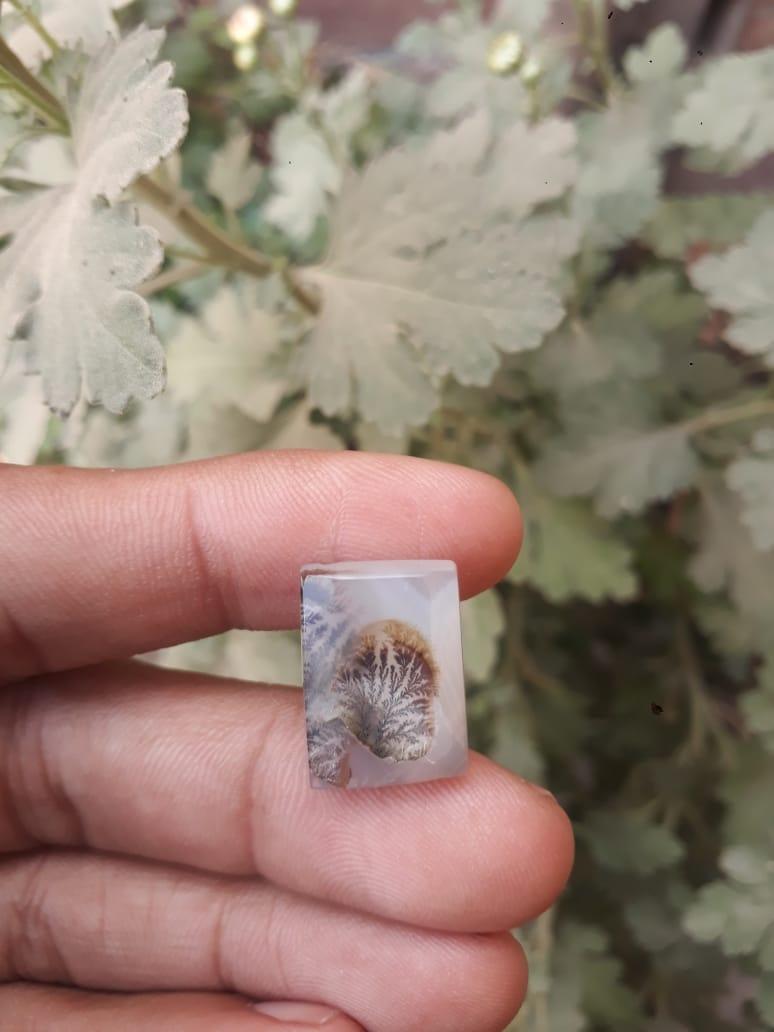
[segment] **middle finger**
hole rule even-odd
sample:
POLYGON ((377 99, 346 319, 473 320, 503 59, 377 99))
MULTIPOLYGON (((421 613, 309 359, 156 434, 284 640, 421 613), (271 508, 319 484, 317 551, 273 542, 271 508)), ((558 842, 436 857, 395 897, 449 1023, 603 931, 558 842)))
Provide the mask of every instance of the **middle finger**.
POLYGON ((550 795, 474 754, 468 772, 460 778, 380 790, 312 790, 308 782, 301 693, 291 689, 259 689, 250 684, 159 670, 136 662, 32 680, 0 695, 0 756, 5 758, 5 778, 0 777, 0 850, 13 851, 39 844, 93 847, 234 874, 258 873, 285 887, 358 909, 428 927, 466 931, 495 931, 521 924, 546 908, 563 886, 572 863, 572 836, 567 818, 550 795))

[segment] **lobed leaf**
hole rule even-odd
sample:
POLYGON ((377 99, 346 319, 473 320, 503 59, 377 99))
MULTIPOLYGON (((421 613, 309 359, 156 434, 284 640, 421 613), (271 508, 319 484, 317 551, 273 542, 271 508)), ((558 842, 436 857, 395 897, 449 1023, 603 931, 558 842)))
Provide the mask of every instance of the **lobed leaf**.
POLYGON ((518 127, 512 132, 545 154, 546 164, 538 182, 536 158, 523 181, 511 175, 512 134, 505 136, 488 161, 489 121, 480 114, 431 139, 421 151, 404 148, 378 159, 344 191, 334 223, 332 243, 326 261, 306 274, 322 295, 322 310, 308 342, 306 366, 312 401, 329 415, 348 410, 352 405, 388 434, 423 422, 435 406, 437 380, 448 372, 466 384, 488 384, 499 362, 498 351, 513 352, 537 347, 562 318, 564 309, 555 283, 564 260, 576 250, 577 238, 573 224, 560 216, 525 217, 535 205, 562 192, 571 173, 567 147, 573 141, 564 123, 557 120, 535 131, 518 127))
POLYGON ((741 519, 749 531, 755 547, 764 552, 774 548, 774 459, 759 457, 747 457, 736 460, 726 471, 726 480, 729 487, 740 495, 742 505, 741 519))
POLYGON ((748 194, 707 194, 697 197, 665 198, 661 200, 651 220, 644 230, 643 240, 659 257, 672 260, 683 260, 690 247, 707 246, 720 249, 737 244, 752 228, 755 222, 767 208, 774 208, 774 194, 761 192, 748 194))
POLYGON ((21 346, 28 369, 41 373, 46 401, 57 412, 68 414, 81 393, 115 412, 121 411, 132 397, 149 398, 160 391, 164 382, 164 356, 152 328, 149 306, 133 289, 157 270, 164 256, 156 233, 138 225, 134 209, 124 202, 109 206, 136 177, 151 170, 178 144, 188 124, 184 93, 167 88, 172 72, 168 63, 154 64, 164 35, 141 28, 119 43, 109 43, 87 67, 80 88, 69 105, 73 135, 73 157, 69 181, 0 202, 0 225, 14 238, 0 255, 0 330, 6 354, 12 344, 21 346))
POLYGON ((668 22, 661 25, 649 34, 641 46, 632 46, 626 52, 624 59, 624 69, 630 81, 639 85, 646 84, 657 87, 666 87, 668 98, 673 96, 676 83, 668 81, 677 77, 684 67, 687 57, 687 46, 684 36, 677 25, 668 22))
POLYGON ((769 366, 774 366, 774 209, 763 213, 750 231, 744 243, 719 256, 708 256, 695 263, 690 270, 691 279, 695 286, 705 294, 713 305, 730 313, 733 318, 726 332, 728 341, 746 353, 761 356, 769 366))
POLYGON ((641 1028, 642 1017, 636 996, 623 981, 622 964, 612 951, 612 946, 606 933, 599 927, 581 923, 572 919, 566 919, 560 924, 551 958, 551 980, 546 992, 546 1005, 551 1028, 559 1029, 563 1032, 582 1032, 591 1027, 600 1027, 618 1032, 633 1032, 641 1028))
MULTIPOLYGON (((741 956, 753 954, 767 944, 769 935, 774 933, 774 878, 772 874, 772 862, 770 857, 757 857, 748 849, 743 870, 745 877, 750 863, 763 867, 764 881, 739 881, 732 873, 730 881, 715 881, 700 889, 696 899, 687 909, 684 918, 684 928, 689 935, 701 942, 718 942, 728 956, 741 956)), ((721 859, 734 870, 735 859, 728 851, 721 859)))
MULTIPOLYGON (((80 45, 86 53, 94 54, 104 45, 107 38, 118 36, 118 27, 113 12, 129 5, 134 0, 34 0, 34 8, 43 25, 57 42, 72 47, 80 45)), ((11 18, 11 25, 6 37, 9 45, 26 66, 36 69, 50 56, 49 47, 27 22, 18 16, 14 19, 14 12, 7 14, 4 10, 2 19, 11 18)))
POLYGON ((620 514, 641 512, 649 503, 664 500, 695 483, 700 469, 698 458, 691 445, 687 430, 679 424, 674 426, 631 428, 622 426, 615 434, 589 438, 584 442, 573 443, 569 441, 554 444, 547 450, 539 468, 543 481, 559 496, 593 496, 598 514, 608 519, 620 514))
POLYGON ((525 521, 524 542, 518 559, 507 578, 515 583, 529 583, 553 603, 564 603, 575 597, 597 602, 610 598, 620 601, 632 598, 637 590, 637 580, 633 570, 633 554, 625 542, 611 533, 607 525, 581 502, 558 500, 541 491, 534 482, 520 478, 518 492, 525 521))
POLYGON ((732 54, 712 62, 698 75, 694 86, 674 120, 673 139, 675 143, 701 149, 704 165, 729 171, 738 171, 754 163, 774 149, 774 117, 771 112, 774 101, 774 47, 751 54, 732 54))
POLYGON ((584 228, 590 243, 598 247, 609 247, 634 236, 655 212, 661 187, 662 175, 658 152, 647 135, 648 113, 644 108, 620 102, 612 104, 603 114, 589 114, 579 119, 581 165, 573 197, 573 214, 584 228))
POLYGON ((701 504, 699 519, 699 546, 691 562, 690 571, 695 583, 705 592, 726 591, 736 610, 743 619, 748 636, 767 645, 770 635, 768 615, 772 580, 774 576, 774 557, 769 553, 763 553, 756 548, 742 519, 739 499, 723 485, 713 481, 702 485, 700 494, 701 504))
POLYGON ((686 45, 678 29, 668 23, 654 31, 641 47, 629 48, 624 62, 632 87, 628 92, 616 94, 603 112, 588 112, 578 118, 581 164, 573 201, 573 211, 584 227, 589 242, 596 246, 609 247, 635 236, 656 211, 662 180, 661 157, 670 144, 669 126, 674 108, 683 94, 685 86, 680 73, 686 57, 686 45))
POLYGON ((278 119, 272 135, 273 166, 270 174, 276 191, 264 208, 264 217, 272 224, 282 229, 293 239, 303 241, 310 236, 319 218, 327 213, 329 197, 337 193, 341 183, 341 170, 322 132, 303 114, 294 112, 278 119))
POLYGON ((668 828, 651 822, 633 812, 616 813, 604 811, 599 811, 589 815, 584 821, 582 831, 583 837, 598 863, 611 870, 644 876, 674 865, 680 860, 684 852, 682 843, 668 828))
POLYGON ((525 7, 509 2, 500 5, 503 18, 497 10, 489 23, 469 12, 447 12, 434 24, 420 22, 410 26, 397 41, 398 52, 419 60, 435 72, 435 78, 421 96, 424 109, 432 119, 451 120, 478 110, 487 110, 497 122, 512 119, 514 113, 524 113, 528 94, 518 77, 501 77, 490 73, 487 64, 487 50, 500 31, 522 31, 529 27, 521 22, 518 7, 525 7))
POLYGON ((225 211, 234 212, 244 207, 253 197, 263 176, 263 171, 259 164, 251 159, 251 135, 246 129, 236 129, 228 138, 222 147, 213 153, 207 173, 206 184, 208 192, 219 201, 225 211))
POLYGON ((473 682, 482 682, 488 679, 493 672, 499 648, 499 643, 505 629, 506 623, 502 603, 497 592, 490 589, 462 603, 461 610, 461 619, 464 671, 473 682))
POLYGON ((149 398, 160 392, 164 382, 164 356, 152 328, 149 306, 133 289, 160 266, 163 255, 156 233, 136 224, 134 209, 123 203, 111 208, 82 194, 77 188, 57 188, 34 194, 25 205, 26 222, 0 256, 0 321, 7 345, 21 343, 28 370, 41 373, 46 403, 56 412, 68 415, 83 389, 88 400, 119 413, 132 397, 149 398))
POLYGON ((758 687, 745 693, 742 698, 740 704, 741 711, 744 717, 746 726, 760 741, 763 747, 774 754, 774 688, 769 677, 758 687))
POLYGON ((168 345, 170 387, 176 397, 187 403, 203 402, 217 408, 234 408, 252 420, 262 422, 270 417, 288 388, 288 371, 278 355, 280 340, 280 328, 277 318, 259 305, 255 290, 225 283, 203 306, 197 317, 185 317, 179 320, 168 345))

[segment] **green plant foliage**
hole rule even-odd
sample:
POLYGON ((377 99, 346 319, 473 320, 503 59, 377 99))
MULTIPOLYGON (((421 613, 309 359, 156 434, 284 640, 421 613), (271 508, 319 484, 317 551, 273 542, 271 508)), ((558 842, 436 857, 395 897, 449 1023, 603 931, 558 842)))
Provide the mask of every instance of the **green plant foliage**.
POLYGON ((716 307, 732 314, 734 318, 728 330, 728 340, 745 353, 765 356, 767 361, 774 364, 774 212, 767 210, 756 222, 742 244, 719 256, 709 256, 696 263, 691 270, 691 277, 697 288, 704 292, 716 307))
POLYGON ((592 437, 577 447, 569 444, 560 450, 558 445, 548 453, 543 469, 543 480, 559 495, 592 495, 600 515, 610 518, 624 512, 638 513, 649 503, 668 498, 694 483, 700 465, 682 426, 630 427, 623 425, 615 436, 592 437))
POLYGON ((341 172, 322 133, 302 114, 292 113, 283 116, 278 120, 273 133, 273 151, 275 158, 272 174, 275 193, 266 207, 265 218, 286 232, 291 238, 304 240, 310 235, 320 217, 326 213, 328 197, 338 191, 341 179, 341 172))
POLYGON ((733 55, 719 59, 699 74, 683 108, 674 120, 673 135, 674 141, 697 149, 697 162, 705 166, 736 170, 749 166, 771 151, 774 146, 774 127, 771 116, 771 105, 774 98, 774 48, 747 55, 733 55))
MULTIPOLYGON (((355 448, 431 457, 484 469, 516 491, 524 513, 523 554, 501 585, 462 606, 471 742, 511 770, 548 786, 569 811, 577 832, 576 871, 559 905, 519 932, 533 970, 518 1032, 755 1032, 774 1027, 774 655, 771 613, 774 587, 774 193, 744 194, 731 179, 691 198, 665 195, 667 162, 731 173, 774 151, 772 52, 693 60, 676 25, 662 25, 614 62, 608 47, 609 16, 646 0, 574 0, 575 24, 557 25, 549 0, 500 0, 487 17, 477 0, 462 0, 407 28, 391 52, 356 56, 331 47, 309 20, 271 17, 252 42, 233 42, 220 7, 162 0, 22 0, 4 4, 0 26, 0 327, 0 454, 13 461, 136 467, 259 448, 355 448)), ((237 677, 298 683, 298 644, 294 634, 236 632, 155 655, 153 661, 237 677)))
POLYGON ((459 4, 460 10, 445 13, 436 24, 420 22, 409 27, 398 42, 398 52, 446 67, 429 89, 424 98, 426 112, 431 118, 442 120, 455 117, 485 107, 497 121, 511 121, 515 113, 527 113, 530 93, 517 78, 503 77, 491 74, 487 61, 493 42, 504 33, 515 32, 533 45, 538 45, 538 33, 548 14, 550 6, 549 0, 497 0, 490 20, 481 19, 477 4, 459 4))
MULTIPOLYGON (((134 0, 79 0, 78 4, 66 0, 25 0, 25 5, 35 13, 44 27, 57 42, 73 46, 80 45, 89 53, 96 53, 102 46, 107 35, 118 36, 118 26, 113 12, 126 6, 134 0)), ((38 68, 44 59, 51 56, 51 49, 46 42, 20 14, 13 10, 9 12, 3 11, 4 25, 7 18, 10 22, 6 37, 14 52, 31 67, 38 68)))
POLYGON ((118 44, 107 43, 85 71, 78 94, 70 99, 67 110, 72 132, 72 169, 68 179, 6 198, 0 216, 0 232, 14 236, 0 258, 0 276, 3 280, 0 319, 5 344, 22 342, 30 369, 41 373, 46 400, 55 411, 69 414, 83 386, 87 397, 118 413, 132 397, 151 397, 163 387, 163 353, 151 327, 148 304, 131 289, 149 277, 162 263, 162 250, 154 232, 137 225, 131 206, 118 201, 123 191, 136 177, 151 170, 179 143, 188 122, 183 92, 167 88, 172 67, 152 64, 162 43, 162 34, 139 29, 118 44))
POLYGON ((762 193, 758 194, 709 194, 704 196, 685 198, 662 198, 655 214, 643 234, 644 242, 661 258, 678 261, 684 258, 689 249, 698 245, 722 249, 738 243, 752 228, 757 218, 774 204, 774 195, 762 193))
POLYGON ((259 422, 268 420, 289 388, 287 369, 277 354, 280 331, 278 320, 271 312, 259 307, 256 290, 247 285, 240 288, 226 283, 203 304, 196 316, 184 316, 178 320, 170 335, 167 355, 170 391, 184 402, 205 404, 220 408, 232 408, 259 422))
POLYGON ((641 1017, 634 994, 621 983, 621 964, 609 953, 609 942, 603 930, 594 926, 568 920, 561 928, 555 942, 551 942, 548 963, 539 955, 540 948, 548 945, 546 933, 538 922, 525 943, 531 957, 538 952, 533 968, 531 995, 524 1016, 517 1026, 538 1032, 544 1028, 554 1028, 576 1032, 584 1032, 593 1021, 596 1027, 613 1028, 632 1031, 640 1027, 641 1017))
POLYGON ((616 813, 608 811, 589 814, 582 828, 582 833, 588 844, 589 850, 601 866, 615 871, 637 875, 647 875, 672 866, 683 856, 683 848, 677 837, 665 827, 649 822, 636 813, 616 813))
POLYGON ((463 655, 466 675, 473 681, 484 682, 491 676, 495 668, 498 652, 498 644, 505 628, 505 620, 500 599, 495 591, 491 590, 464 602, 461 609, 463 655))
POLYGON ((524 511, 525 537, 520 557, 509 574, 509 579, 516 584, 529 584, 552 602, 560 603, 575 598, 583 598, 597 603, 607 598, 623 600, 632 598, 636 594, 637 582, 633 569, 633 553, 621 538, 612 536, 606 523, 597 517, 582 503, 558 499, 543 491, 528 478, 523 476, 518 478, 518 495, 524 511))
POLYGON ((474 115, 452 130, 435 134, 421 147, 391 151, 346 186, 331 231, 332 241, 325 264, 308 271, 307 278, 321 290, 322 309, 308 345, 307 366, 311 398, 328 416, 348 410, 354 398, 359 408, 387 433, 424 421, 436 405, 436 384, 446 372, 467 384, 487 384, 498 366, 497 348, 511 352, 535 348, 562 319, 563 309, 556 285, 561 262, 576 250, 577 236, 570 221, 558 216, 524 217, 537 205, 564 189, 573 166, 567 153, 573 137, 566 123, 553 119, 537 130, 519 125, 493 144, 487 119, 474 115), (510 175, 514 156, 528 146, 544 156, 544 180, 538 181, 528 163, 524 181, 510 175), (472 210, 475 198, 483 198, 488 211, 472 210))
POLYGON ((249 132, 240 127, 226 141, 223 147, 213 153, 206 179, 206 186, 209 193, 218 200, 225 211, 236 212, 243 208, 253 197, 263 176, 261 166, 250 157, 252 143, 249 132))
POLYGON ((719 942, 727 956, 742 956, 755 952, 763 969, 768 972, 774 971, 774 861, 769 853, 741 846, 727 849, 720 858, 720 865, 728 880, 713 882, 700 890, 695 901, 686 910, 684 920, 685 928, 692 937, 701 942, 719 942))
POLYGON ((772 517, 774 510, 774 464, 770 458, 746 457, 736 461, 727 468, 727 484, 741 496, 743 508, 741 519, 750 533, 754 544, 760 551, 766 551, 774 547, 774 521, 772 517))
POLYGON ((626 56, 625 69, 635 89, 615 96, 602 111, 584 112, 579 119, 581 165, 573 197, 575 216, 583 226, 591 243, 597 246, 611 246, 636 235, 656 210, 661 190, 662 172, 661 157, 669 144, 669 118, 684 90, 680 72, 686 57, 686 47, 678 31, 670 24, 653 32, 641 48, 632 48, 626 56))

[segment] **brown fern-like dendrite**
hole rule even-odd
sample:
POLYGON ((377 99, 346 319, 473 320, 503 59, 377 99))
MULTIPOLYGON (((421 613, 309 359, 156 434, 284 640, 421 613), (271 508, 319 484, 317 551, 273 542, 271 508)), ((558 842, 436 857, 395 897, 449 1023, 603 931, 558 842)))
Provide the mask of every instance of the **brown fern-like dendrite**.
POLYGON ((345 788, 351 777, 348 753, 351 737, 345 724, 341 719, 315 722, 307 727, 307 739, 310 771, 318 779, 329 784, 345 788))
POLYGON ((335 675, 332 686, 338 716, 352 735, 378 757, 398 761, 419 759, 430 750, 435 730, 434 701, 438 694, 438 670, 428 643, 416 629, 398 620, 390 620, 370 625, 362 630, 335 675))

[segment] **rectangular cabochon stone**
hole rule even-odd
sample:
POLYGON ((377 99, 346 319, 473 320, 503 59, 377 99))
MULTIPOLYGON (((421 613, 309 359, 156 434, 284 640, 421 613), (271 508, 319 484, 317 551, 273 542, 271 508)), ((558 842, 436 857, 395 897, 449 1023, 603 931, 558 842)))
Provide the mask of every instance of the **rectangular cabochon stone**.
POLYGON ((452 561, 408 560, 310 564, 301 569, 301 620, 307 736, 311 782, 315 787, 373 787, 451 777, 463 773, 467 764, 467 734, 461 642, 459 593, 456 566, 452 561))

